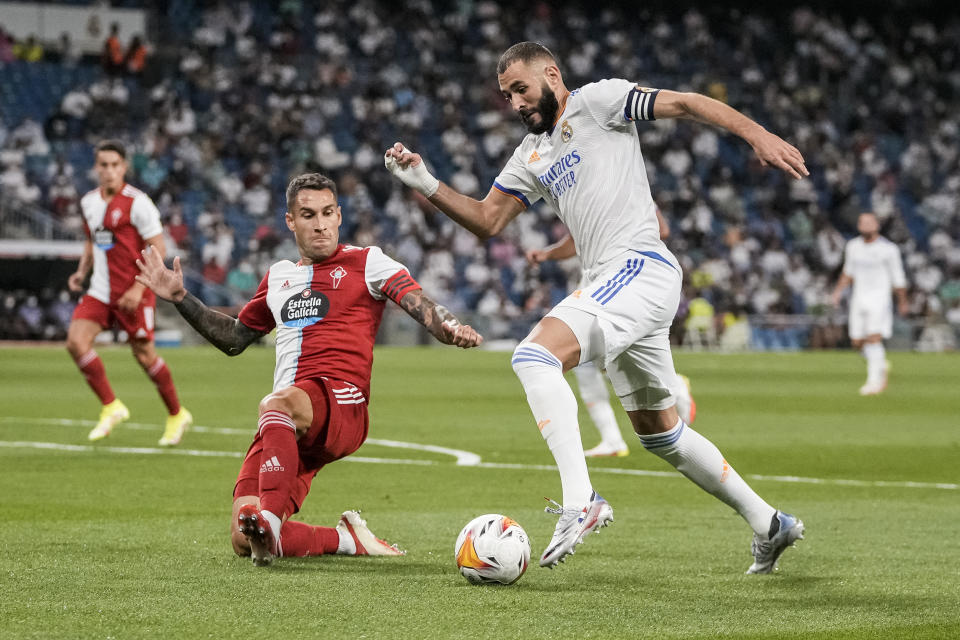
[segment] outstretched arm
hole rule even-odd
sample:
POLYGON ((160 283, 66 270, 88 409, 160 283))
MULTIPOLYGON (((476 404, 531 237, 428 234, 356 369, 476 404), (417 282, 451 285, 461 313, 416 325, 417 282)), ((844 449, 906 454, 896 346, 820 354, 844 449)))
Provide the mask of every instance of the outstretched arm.
POLYGON ((404 295, 400 300, 398 304, 404 311, 422 325, 440 342, 464 348, 474 347, 483 343, 483 337, 468 325, 461 324, 457 318, 448 310, 434 301, 425 294, 422 289, 417 289, 404 295))
POLYGON ((420 192, 433 204, 454 221, 484 240, 499 233, 506 225, 524 209, 523 204, 514 198, 494 188, 480 201, 460 193, 438 180, 428 172, 420 155, 405 148, 401 143, 397 142, 394 146, 386 150, 384 157, 385 165, 390 172, 408 186, 420 192))
POLYGON ((180 314, 194 329, 212 344, 229 356, 237 355, 263 334, 245 325, 237 319, 209 308, 201 301, 186 290, 183 285, 183 277, 178 256, 174 258, 172 270, 166 268, 158 252, 148 247, 137 261, 141 274, 136 276, 136 280, 153 291, 158 296, 173 303, 180 314))
POLYGON ((797 179, 809 175, 802 156, 797 149, 740 112, 719 101, 697 93, 683 93, 660 89, 654 104, 654 117, 658 119, 669 118, 687 118, 719 126, 739 136, 749 143, 764 166, 773 165, 797 179))

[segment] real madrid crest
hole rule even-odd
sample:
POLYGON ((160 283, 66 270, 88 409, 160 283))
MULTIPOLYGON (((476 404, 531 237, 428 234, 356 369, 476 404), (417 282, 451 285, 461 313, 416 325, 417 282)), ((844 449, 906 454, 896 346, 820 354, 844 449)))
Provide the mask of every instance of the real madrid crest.
POLYGON ((561 126, 561 139, 564 143, 568 142, 572 138, 573 132, 572 128, 566 119, 561 126))

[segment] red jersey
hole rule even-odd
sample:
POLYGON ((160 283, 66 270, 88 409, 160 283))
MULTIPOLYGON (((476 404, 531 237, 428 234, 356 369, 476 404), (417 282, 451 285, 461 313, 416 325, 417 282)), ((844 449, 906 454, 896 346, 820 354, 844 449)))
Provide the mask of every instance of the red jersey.
MULTIPOLYGON (((135 262, 140 256, 140 251, 146 246, 145 240, 161 234, 162 228, 159 211, 147 195, 126 183, 109 201, 104 199, 99 188, 86 193, 80 201, 85 233, 93 245, 93 271, 88 295, 106 304, 114 303, 121 295, 135 283, 135 277, 139 272, 135 262)), ((152 297, 152 293, 147 289, 143 297, 152 297)))
POLYGON ((277 327, 274 392, 303 380, 328 377, 351 383, 360 389, 364 396, 355 400, 362 402, 368 399, 375 338, 387 298, 398 301, 407 293, 420 288, 403 265, 388 257, 377 247, 362 248, 340 244, 334 254, 320 264, 304 265, 281 261, 271 266, 254 296, 240 311, 239 320, 248 327, 265 333, 277 327))

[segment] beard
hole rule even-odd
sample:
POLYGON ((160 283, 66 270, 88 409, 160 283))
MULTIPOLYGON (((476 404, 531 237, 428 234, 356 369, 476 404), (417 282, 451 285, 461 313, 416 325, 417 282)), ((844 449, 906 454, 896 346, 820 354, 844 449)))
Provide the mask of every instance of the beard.
POLYGON ((529 132, 538 135, 544 133, 550 129, 555 121, 559 110, 559 104, 554 92, 544 83, 541 88, 542 94, 535 108, 524 112, 520 115, 521 119, 529 132), (540 119, 539 123, 535 123, 532 119, 533 114, 540 114, 540 119))

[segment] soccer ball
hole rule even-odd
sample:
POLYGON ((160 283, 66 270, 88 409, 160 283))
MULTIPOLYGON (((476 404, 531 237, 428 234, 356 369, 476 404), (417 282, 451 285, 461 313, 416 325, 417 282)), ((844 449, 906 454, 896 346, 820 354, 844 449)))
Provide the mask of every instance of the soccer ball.
POLYGON ((506 516, 498 514, 486 514, 471 520, 461 531, 456 541, 455 552, 456 562, 460 572, 472 584, 491 584, 496 583, 508 585, 517 581, 524 573, 529 563, 530 555, 530 544, 526 533, 516 521, 506 516))

